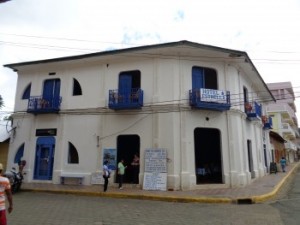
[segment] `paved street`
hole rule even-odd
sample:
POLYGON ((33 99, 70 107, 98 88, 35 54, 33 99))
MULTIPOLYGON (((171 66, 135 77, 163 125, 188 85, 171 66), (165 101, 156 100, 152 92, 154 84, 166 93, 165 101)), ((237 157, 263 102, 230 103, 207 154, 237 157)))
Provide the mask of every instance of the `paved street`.
POLYGON ((279 214, 277 209, 266 204, 243 205, 223 204, 176 203, 142 200, 120 199, 85 196, 67 195, 59 194, 20 192, 14 196, 15 204, 14 213, 8 216, 9 225, 81 225, 127 225, 174 224, 187 224, 191 225, 196 224, 210 224, 214 225, 221 224, 228 224, 237 225, 248 224, 271 225, 282 224, 279 214))
POLYGON ((170 224, 207 225, 242 225, 246 224, 253 225, 296 225, 300 219, 298 214, 300 205, 299 193, 300 183, 300 169, 298 169, 290 179, 286 179, 284 184, 277 195, 278 199, 272 199, 265 203, 249 204, 242 204, 188 203, 157 201, 142 200, 127 198, 113 198, 102 195, 88 196, 68 194, 59 194, 35 191, 31 192, 21 192, 14 195, 14 212, 8 216, 9 225, 112 225, 141 225, 160 224, 165 225, 170 224))
POLYGON ((300 213, 299 215, 300 209, 300 169, 299 169, 294 177, 293 181, 288 184, 279 200, 275 201, 272 205, 274 207, 279 211, 284 222, 284 224, 291 225, 296 225, 300 224, 300 213))

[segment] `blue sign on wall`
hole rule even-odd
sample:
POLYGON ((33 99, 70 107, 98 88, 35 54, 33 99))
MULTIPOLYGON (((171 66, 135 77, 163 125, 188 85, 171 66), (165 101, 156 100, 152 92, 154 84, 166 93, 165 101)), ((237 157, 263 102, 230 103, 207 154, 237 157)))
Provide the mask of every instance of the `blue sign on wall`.
POLYGON ((105 161, 108 161, 108 168, 111 170, 116 170, 117 166, 117 150, 115 149, 104 149, 103 152, 103 165, 105 161))

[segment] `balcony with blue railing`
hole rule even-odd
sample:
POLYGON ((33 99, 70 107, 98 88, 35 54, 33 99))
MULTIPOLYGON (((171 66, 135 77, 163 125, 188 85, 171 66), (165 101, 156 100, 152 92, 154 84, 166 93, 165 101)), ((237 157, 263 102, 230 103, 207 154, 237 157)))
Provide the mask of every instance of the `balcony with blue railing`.
POLYGON ((267 130, 272 129, 273 129, 272 118, 273 117, 267 116, 262 116, 263 129, 267 130))
POLYGON ((262 106, 255 101, 252 102, 245 102, 245 111, 247 115, 247 119, 252 121, 253 120, 260 120, 262 115, 262 106))
POLYGON ((224 111, 229 110, 231 106, 230 99, 230 92, 228 91, 217 90, 211 89, 199 88, 197 89, 193 89, 189 91, 189 99, 190 105, 194 108, 200 109, 204 109, 218 111, 224 111))
POLYGON ((27 111, 28 113, 39 114, 52 113, 56 113, 60 111, 60 107, 62 99, 62 97, 60 96, 55 97, 49 100, 47 99, 45 99, 41 96, 31 96, 28 100, 28 106, 27 111))
POLYGON ((109 90, 109 108, 112 109, 116 110, 127 109, 140 109, 143 105, 143 90, 142 90, 139 88, 134 88, 129 91, 130 92, 120 90, 120 89, 113 90, 109 90))

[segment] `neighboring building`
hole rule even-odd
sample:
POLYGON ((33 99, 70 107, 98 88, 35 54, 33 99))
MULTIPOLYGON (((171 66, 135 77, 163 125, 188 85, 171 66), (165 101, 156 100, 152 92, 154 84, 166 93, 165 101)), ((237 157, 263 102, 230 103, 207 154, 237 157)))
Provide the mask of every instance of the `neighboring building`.
MULTIPOLYGON (((271 161, 270 152, 269 131, 264 129, 261 118, 264 113, 261 103, 274 99, 246 52, 227 49, 184 41, 176 42, 53 59, 4 65, 18 72, 18 81, 13 118, 14 118, 15 135, 10 145, 9 164, 15 164, 20 157, 27 161, 25 182, 38 182, 59 183, 61 176, 73 175, 84 176, 83 183, 88 186, 93 183, 93 174, 102 170, 103 157, 114 162, 124 159, 128 167, 124 181, 129 183, 133 180, 130 162, 136 152, 140 157, 139 184, 143 185, 145 149, 166 149, 168 158, 167 171, 167 188, 174 190, 196 189, 202 185, 214 183, 227 187, 236 187, 248 185, 256 178, 264 176, 271 161), (117 160, 112 157, 116 150, 117 160)), ((112 174, 111 183, 115 182, 115 175, 112 174)))
MULTIPOLYGON (((279 82, 277 83, 269 83, 267 84, 274 97, 276 98, 276 103, 270 103, 266 108, 267 114, 272 118, 273 126, 272 130, 276 132, 280 135, 286 140, 285 147, 285 153, 284 157, 287 157, 288 162, 292 163, 297 160, 298 160, 298 156, 297 151, 299 145, 297 139, 299 139, 299 134, 298 123, 296 115, 295 97, 291 82, 279 82)), ((275 161, 278 163, 280 159, 279 157, 275 157, 275 161)))
POLYGON ((0 119, 0 163, 2 163, 4 168, 4 172, 7 168, 7 162, 9 146, 10 134, 11 127, 9 122, 7 121, 1 121, 0 119))
POLYGON ((286 151, 285 146, 286 140, 285 140, 277 133, 273 131, 270 131, 270 135, 271 151, 272 162, 275 162, 277 165, 277 170, 280 171, 281 171, 280 163, 279 162, 281 158, 286 156, 286 151))

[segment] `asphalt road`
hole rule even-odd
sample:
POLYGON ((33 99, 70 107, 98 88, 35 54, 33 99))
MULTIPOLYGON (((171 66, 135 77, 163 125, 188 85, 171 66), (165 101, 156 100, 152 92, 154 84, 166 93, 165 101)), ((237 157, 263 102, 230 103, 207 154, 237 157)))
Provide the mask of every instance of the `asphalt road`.
POLYGON ((299 225, 300 223, 300 169, 298 169, 298 170, 292 181, 290 181, 288 185, 287 183, 285 190, 286 189, 280 199, 279 199, 271 204, 271 205, 279 211, 284 224, 289 225, 299 225))
POLYGON ((256 225, 293 225, 299 224, 300 218, 299 214, 300 204, 300 175, 299 170, 294 179, 289 180, 279 195, 280 199, 275 200, 260 204, 243 205, 227 204, 178 203, 154 201, 126 199, 119 199, 99 197, 69 195, 27 192, 21 192, 14 195, 14 212, 8 216, 9 225, 117 225, 148 225, 152 224, 161 225, 174 225, 178 224, 182 225, 199 225, 203 224, 218 225, 243 225, 247 224, 256 225))

